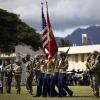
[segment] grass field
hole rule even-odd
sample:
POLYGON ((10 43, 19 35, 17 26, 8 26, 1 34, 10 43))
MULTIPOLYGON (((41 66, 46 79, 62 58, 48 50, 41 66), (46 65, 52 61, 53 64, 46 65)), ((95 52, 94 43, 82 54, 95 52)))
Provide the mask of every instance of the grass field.
POLYGON ((73 97, 68 97, 70 96, 64 97, 60 98, 62 97, 34 97, 34 96, 36 92, 36 87, 33 87, 33 92, 34 90, 33 96, 28 94, 28 93, 25 87, 21 87, 21 94, 19 95, 20 94, 16 94, 16 90, 13 86, 11 94, 9 94, 5 93, 5 90, 4 93, 5 94, 0 94, 0 100, 42 100, 40 99, 45 100, 100 100, 100 98, 97 98, 93 96, 92 89, 88 86, 70 86, 69 88, 73 90, 74 94, 73 97))

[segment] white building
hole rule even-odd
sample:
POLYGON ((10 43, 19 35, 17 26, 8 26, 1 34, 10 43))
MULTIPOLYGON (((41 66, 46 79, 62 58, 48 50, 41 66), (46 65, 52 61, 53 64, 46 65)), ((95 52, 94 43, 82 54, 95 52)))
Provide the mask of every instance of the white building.
POLYGON ((1 60, 10 59, 15 59, 16 57, 16 53, 15 52, 11 53, 4 53, 0 52, 0 58, 1 60))
MULTIPOLYGON (((100 45, 87 45, 83 46, 78 46, 70 47, 70 49, 68 53, 69 67, 68 69, 69 71, 73 69, 78 70, 78 69, 83 70, 87 69, 86 68, 86 66, 85 65, 87 56, 92 52, 96 50, 99 52, 100 52, 100 45)), ((66 52, 67 51, 69 47, 61 47, 57 50, 59 51, 63 51, 66 52)))

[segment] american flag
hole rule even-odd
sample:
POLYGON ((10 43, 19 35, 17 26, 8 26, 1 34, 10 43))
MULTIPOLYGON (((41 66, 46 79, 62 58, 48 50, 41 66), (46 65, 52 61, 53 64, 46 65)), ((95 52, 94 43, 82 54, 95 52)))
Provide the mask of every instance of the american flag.
POLYGON ((56 54, 58 50, 54 35, 53 34, 53 33, 50 21, 48 11, 48 6, 46 2, 47 14, 47 24, 46 21, 43 11, 43 5, 42 8, 42 23, 43 33, 42 40, 43 44, 43 48, 48 57, 48 62, 50 63, 53 57, 55 57, 56 54))
POLYGON ((42 28, 43 32, 41 33, 43 33, 42 38, 42 42, 43 50, 46 54, 48 56, 49 55, 48 48, 48 37, 47 36, 48 30, 46 21, 43 10, 43 2, 42 4, 42 28))

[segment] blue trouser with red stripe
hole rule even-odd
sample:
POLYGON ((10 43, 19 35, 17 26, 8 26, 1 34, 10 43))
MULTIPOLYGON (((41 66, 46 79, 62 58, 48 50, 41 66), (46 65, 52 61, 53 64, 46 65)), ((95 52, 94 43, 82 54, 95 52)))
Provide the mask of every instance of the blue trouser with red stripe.
POLYGON ((55 91, 54 87, 55 89, 54 76, 51 74, 45 74, 43 80, 43 96, 46 97, 48 95, 52 97, 56 94, 54 93, 55 91))
POLYGON ((40 75, 38 75, 37 80, 37 91, 36 96, 41 96, 42 94, 43 81, 44 73, 40 73, 40 75))
POLYGON ((73 92, 67 87, 66 82, 66 73, 59 73, 58 80, 59 91, 59 95, 60 97, 64 96, 63 93, 64 89, 66 92, 69 92, 67 93, 71 96, 73 92))

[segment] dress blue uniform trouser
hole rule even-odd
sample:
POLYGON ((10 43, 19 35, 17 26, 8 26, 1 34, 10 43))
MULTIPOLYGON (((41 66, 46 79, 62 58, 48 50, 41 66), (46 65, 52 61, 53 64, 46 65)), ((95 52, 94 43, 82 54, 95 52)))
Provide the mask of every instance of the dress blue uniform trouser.
POLYGON ((59 95, 60 97, 64 96, 63 93, 64 89, 67 93, 68 91, 69 96, 70 94, 71 96, 72 92, 66 85, 66 73, 59 73, 58 79, 59 91, 59 95))
POLYGON ((45 74, 43 80, 43 96, 46 97, 47 95, 47 94, 52 97, 55 95, 54 91, 55 91, 54 87, 55 88, 54 84, 55 86, 54 81, 54 76, 51 74, 45 74))
MULTIPOLYGON (((55 86, 59 89, 59 84, 58 86, 59 82, 58 80, 59 72, 55 72, 54 78, 55 82, 55 86)), ((64 89, 62 90, 63 94, 62 92, 63 96, 64 96, 68 95, 67 94, 65 90, 64 89)), ((55 95, 58 95, 57 91, 55 95)))
POLYGON ((50 96, 52 97, 57 96, 58 93, 57 92, 55 88, 55 75, 52 75, 51 78, 50 84, 50 88, 51 92, 50 90, 50 96))
POLYGON ((37 78, 37 91, 36 96, 41 96, 42 95, 42 91, 43 83, 44 73, 40 73, 40 74, 37 78))
POLYGON ((63 88, 65 87, 66 83, 66 78, 65 73, 59 73, 58 80, 59 92, 59 96, 62 97, 63 95, 63 88))

